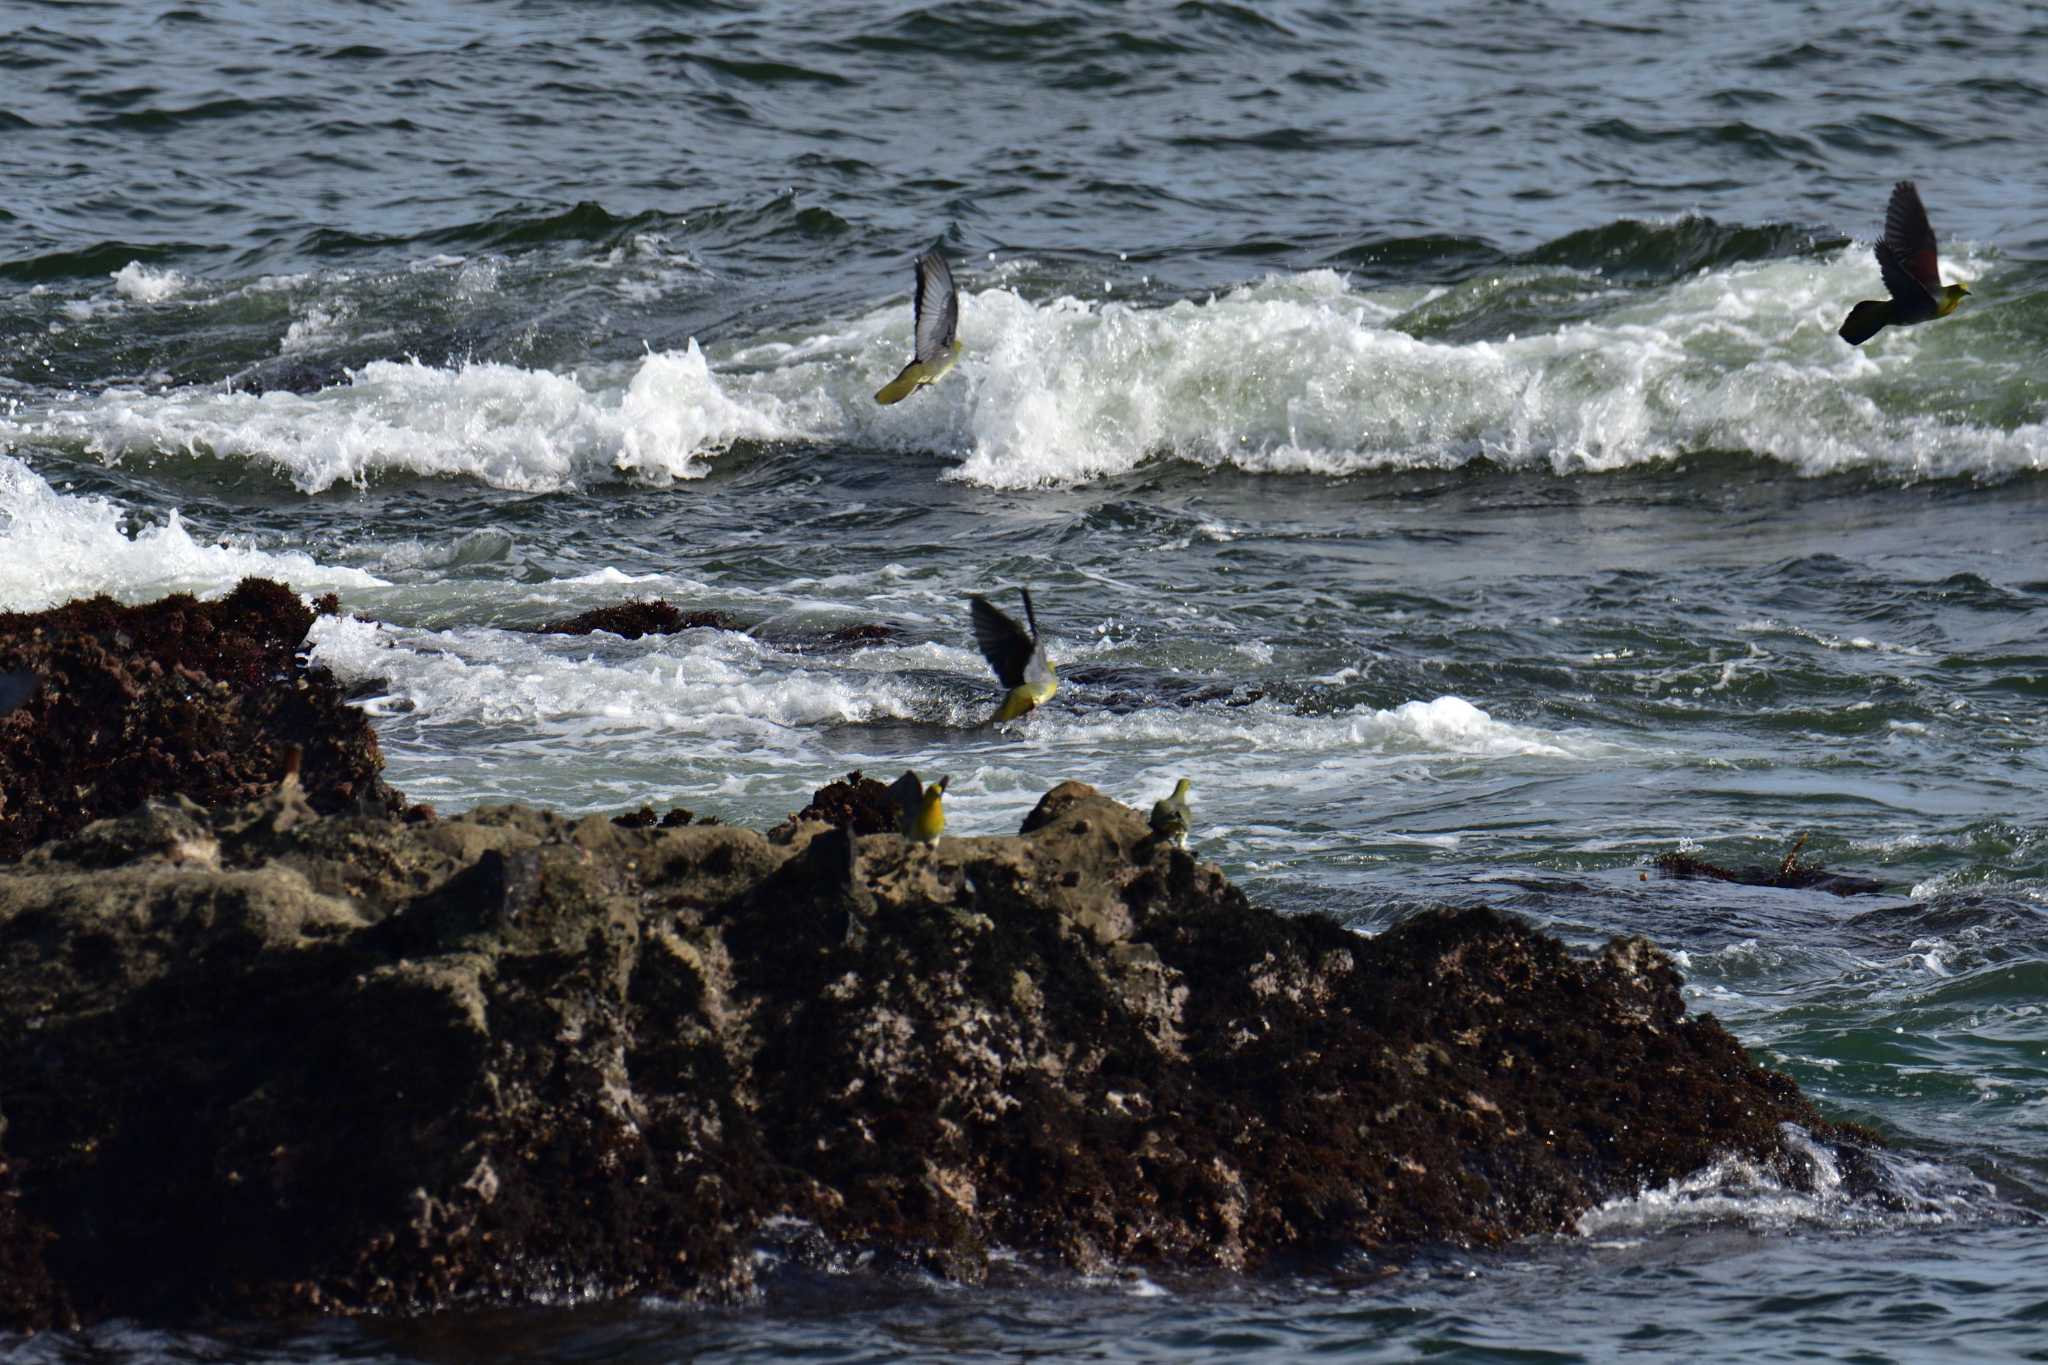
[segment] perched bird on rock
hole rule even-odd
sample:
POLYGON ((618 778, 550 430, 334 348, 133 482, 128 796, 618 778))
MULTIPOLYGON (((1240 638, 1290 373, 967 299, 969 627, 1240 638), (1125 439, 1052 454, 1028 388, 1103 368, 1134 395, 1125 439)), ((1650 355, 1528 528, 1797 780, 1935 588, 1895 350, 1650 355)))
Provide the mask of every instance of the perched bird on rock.
POLYGON ((1177 847, 1185 848, 1191 821, 1191 812, 1185 800, 1191 785, 1190 779, 1181 778, 1177 782, 1172 794, 1155 802, 1150 815, 1150 827, 1155 835, 1171 839, 1177 847))
POLYGON ((913 300, 914 324, 914 357, 893 380, 875 394, 875 400, 882 405, 897 403, 918 388, 935 382, 953 366, 962 348, 956 334, 958 318, 958 295, 948 264, 935 246, 915 261, 916 279, 913 300))
POLYGON ((1913 181, 1897 182, 1888 205, 1884 235, 1873 247, 1890 299, 1858 302, 1842 324, 1838 334, 1851 345, 1860 345, 1886 326, 1915 324, 1949 315, 1970 291, 1962 282, 1943 286, 1939 278, 1935 237, 1913 181))
POLYGON ((1030 629, 1021 626, 978 594, 970 597, 972 623, 977 645, 1007 693, 990 723, 1021 717, 1056 694, 1057 680, 1038 633, 1029 589, 1019 589, 1030 629))
POLYGON ((942 776, 938 782, 927 787, 914 770, 907 770, 889 789, 899 808, 899 832, 907 839, 928 844, 936 844, 945 825, 942 798, 951 778, 942 776))

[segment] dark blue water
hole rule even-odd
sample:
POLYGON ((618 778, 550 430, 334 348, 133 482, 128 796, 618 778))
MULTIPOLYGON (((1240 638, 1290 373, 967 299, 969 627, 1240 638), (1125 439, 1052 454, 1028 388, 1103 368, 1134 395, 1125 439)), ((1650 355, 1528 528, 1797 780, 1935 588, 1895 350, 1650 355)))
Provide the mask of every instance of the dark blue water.
POLYGON ((1065 776, 1142 804, 1191 776, 1199 847, 1265 904, 1330 911, 1371 933, 1418 904, 1483 900, 1532 916, 1578 945, 1640 931, 1679 956, 1691 995, 1828 1109, 1894 1137, 1895 1203, 1793 1193, 1727 1162, 1504 1254, 1443 1250, 1236 1281, 1151 1274, 1093 1283, 1018 1262, 977 1290, 764 1261, 764 1294, 740 1308, 571 1305, 426 1323, 155 1331, 120 1324, 11 1346, 46 1359, 1211 1359, 1998 1358, 2048 1342, 2048 942, 2047 655, 2048 355, 2048 12, 2038 6, 1518 5, 43 4, 14 0, 0 32, 0 607, 282 576, 375 620, 323 622, 315 655, 366 691, 400 788, 449 810, 505 797, 588 811, 670 801, 761 825, 850 767, 949 771, 953 829, 1003 830, 1065 776), (1833 331, 1879 284, 1869 248, 1897 179, 1918 181, 1964 305, 1954 317, 1849 349, 1833 331), (963 595, 1030 584, 1065 686, 1028 724, 986 731, 995 686, 971 648, 963 595), (910 258, 937 240, 961 279, 963 360, 940 384, 886 410, 869 397, 908 357, 910 258), (1730 863, 1773 861, 1802 833, 1809 854, 1887 884, 1868 901, 1661 881, 1650 860, 1683 845, 1730 863), (513 629, 633 594, 730 612, 751 630, 626 641, 539 639, 513 629), (826 631, 876 621, 899 634, 851 652, 816 649, 826 631))

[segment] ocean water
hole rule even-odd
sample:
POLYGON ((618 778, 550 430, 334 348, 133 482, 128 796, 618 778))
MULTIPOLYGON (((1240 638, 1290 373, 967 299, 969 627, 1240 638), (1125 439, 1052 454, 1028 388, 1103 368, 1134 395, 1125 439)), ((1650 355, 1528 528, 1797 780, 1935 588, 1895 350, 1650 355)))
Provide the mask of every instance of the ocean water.
POLYGON ((447 811, 510 798, 581 811, 669 805, 765 825, 845 771, 948 773, 955 831, 1008 830, 1053 782, 1076 777, 1139 805, 1192 777, 1197 846, 1263 903, 1378 929, 1421 904, 1492 902, 1585 945, 1640 932, 1679 956, 1691 996, 1836 1115, 1888 1133, 1905 1197, 1887 1205, 1786 1191, 1733 1164, 1615 1202, 1560 1233, 1498 1254, 1439 1247, 1239 1280, 1137 1274, 1086 1282, 1017 1261, 985 1289, 782 1267, 758 1302, 711 1311, 655 1302, 399 1323, 165 1331, 125 1324, 6 1345, 12 1357, 55 1360, 1288 1359, 2048 1358, 2048 766, 2041 749, 2048 684, 2048 160, 2048 10, 2023 5, 1335 4, 363 3, 11 4, 0 28, 0 608, 227 587, 252 572, 343 598, 313 646, 377 715, 395 785, 447 811), (1952 277, 1974 290, 1955 317, 1849 349, 1833 329, 1879 283, 1870 251, 1894 179, 1920 182, 1952 277), (972 647, 964 595, 1032 588, 1063 690, 1026 723, 985 728, 997 689, 972 647), (936 239, 956 264, 965 356, 944 382, 886 410, 869 397, 908 358, 910 259, 936 239), (1887 884, 1856 900, 1658 879, 1658 852, 1772 863, 1802 834, 1807 855, 1887 884), (536 637, 524 626, 647 595, 731 614, 750 629, 643 639, 536 637), (857 623, 895 632, 854 647, 827 638, 857 623))

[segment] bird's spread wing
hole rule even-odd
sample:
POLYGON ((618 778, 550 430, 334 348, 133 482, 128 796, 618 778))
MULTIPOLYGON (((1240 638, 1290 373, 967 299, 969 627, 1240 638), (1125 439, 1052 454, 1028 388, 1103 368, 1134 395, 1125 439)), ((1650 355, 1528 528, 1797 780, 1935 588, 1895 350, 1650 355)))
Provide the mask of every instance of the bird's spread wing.
POLYGON ((1042 686, 1055 681, 1055 676, 1043 643, 1035 643, 1030 657, 1024 667, 1023 675, 1024 681, 1035 686, 1042 686))
POLYGON ((958 295, 948 264, 935 246, 917 259, 914 301, 914 352, 917 362, 936 364, 950 358, 957 330, 958 295))
MULTIPOLYGON (((1931 297, 1939 292, 1940 286, 1935 237, 1914 183, 1909 180, 1896 183, 1889 201, 1882 243, 1899 264, 1931 297)), ((1887 272, 1887 286, 1892 283, 1887 272)))
POLYGON ((976 644, 1004 687, 1013 688, 1023 683, 1036 651, 1035 641, 1021 626, 978 594, 969 599, 976 644))
POLYGON ((1874 248, 1884 284, 1895 301, 1905 310, 1902 315, 1905 320, 1921 320, 1922 315, 1930 314, 1936 305, 1935 295, 1910 271, 1887 241, 1879 241, 1874 248))

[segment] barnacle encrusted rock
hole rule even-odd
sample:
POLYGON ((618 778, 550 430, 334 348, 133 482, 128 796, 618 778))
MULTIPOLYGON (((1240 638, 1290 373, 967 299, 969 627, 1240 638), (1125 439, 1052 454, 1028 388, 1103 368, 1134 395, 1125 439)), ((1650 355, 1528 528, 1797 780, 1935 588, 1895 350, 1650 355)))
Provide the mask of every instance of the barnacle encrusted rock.
POLYGON ((299 653, 316 613, 285 585, 252 577, 219 601, 203 602, 183 593, 133 607, 103 596, 35 613, 0 613, 0 670, 33 672, 41 684, 26 704, 0 719, 0 858, 13 859, 42 841, 71 834, 94 820, 124 814, 145 800, 182 796, 206 805, 246 802, 275 786, 297 752, 303 789, 316 811, 331 812, 363 805, 396 812, 402 798, 381 781, 382 754, 368 716, 347 702, 331 673, 307 665, 299 653))
POLYGON ((1213 867, 1152 836, 1142 815, 1075 783, 1051 791, 1018 835, 945 838, 934 848, 800 819, 765 834, 734 827, 633 828, 508 806, 423 824, 355 810, 325 816, 289 781, 262 800, 224 807, 160 801, 39 848, 0 875, 0 1305, 16 1326, 104 1318, 429 1309, 588 1295, 734 1296, 753 1285, 756 1246, 777 1227, 973 1282, 1003 1246, 1091 1269, 1123 1264, 1255 1268, 1281 1254, 1445 1241, 1484 1245, 1564 1227, 1596 1201, 1683 1176, 1730 1152, 1797 1173, 1780 1125, 1833 1133, 1787 1079, 1758 1067, 1715 1021, 1686 1017, 1671 962, 1637 939, 1584 959, 1527 925, 1486 910, 1419 913, 1376 937, 1254 907, 1213 867))

